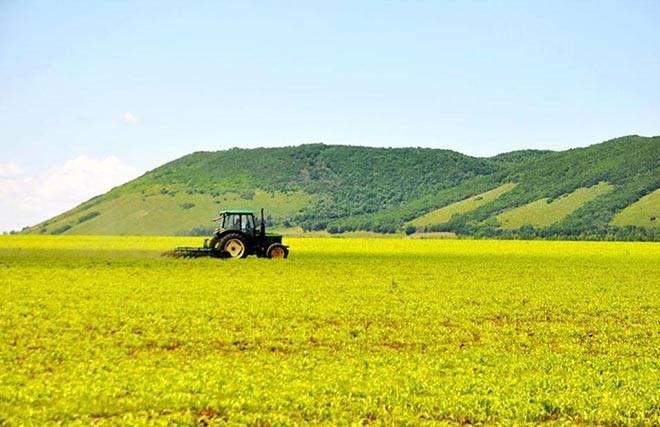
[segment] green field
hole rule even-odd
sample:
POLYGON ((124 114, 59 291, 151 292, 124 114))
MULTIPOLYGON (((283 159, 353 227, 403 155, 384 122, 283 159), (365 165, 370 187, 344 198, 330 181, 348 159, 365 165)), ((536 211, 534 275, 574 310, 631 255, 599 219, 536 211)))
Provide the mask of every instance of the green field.
POLYGON ((268 215, 278 218, 293 216, 301 209, 311 203, 312 197, 302 192, 280 193, 257 190, 245 197, 235 193, 227 193, 214 196, 207 194, 189 194, 180 190, 168 190, 172 192, 161 192, 159 187, 140 193, 130 193, 106 200, 82 210, 76 209, 56 217, 44 226, 35 228, 32 232, 61 234, 120 235, 153 235, 164 234, 168 235, 185 234, 196 228, 213 228, 216 224, 211 220, 223 209, 230 209, 238 206, 258 212, 260 208, 264 208, 268 215))
POLYGON ((515 183, 508 183, 494 189, 449 205, 432 211, 411 221, 410 224, 416 226, 439 225, 447 222, 455 215, 471 211, 481 206, 494 200, 503 194, 509 191, 515 187, 515 183))
POLYGON ((568 194, 562 196, 550 202, 545 198, 507 211, 496 216, 496 218, 503 229, 510 230, 514 230, 526 225, 530 225, 538 227, 546 227, 551 225, 560 221, 579 208, 584 204, 603 194, 610 192, 614 187, 610 184, 602 182, 589 188, 580 188, 568 194))
POLYGON ((0 244, 0 425, 91 424, 107 425, 320 424, 403 424, 448 423, 660 425, 660 243, 637 243, 375 239, 288 239, 292 253, 288 261, 160 258, 159 253, 176 245, 200 243, 196 238, 40 236, 2 236, 0 244))
POLYGON ((617 226, 623 226, 632 225, 646 227, 660 227, 660 188, 642 198, 625 209, 615 216, 611 224, 617 226))

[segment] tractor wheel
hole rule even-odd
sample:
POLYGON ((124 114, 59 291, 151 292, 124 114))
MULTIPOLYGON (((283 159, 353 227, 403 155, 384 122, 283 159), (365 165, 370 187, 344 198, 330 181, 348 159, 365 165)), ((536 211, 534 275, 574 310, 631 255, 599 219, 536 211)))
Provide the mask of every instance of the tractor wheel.
POLYGON ((288 249, 284 246, 278 243, 272 243, 268 248, 266 252, 266 257, 273 259, 283 259, 288 257, 288 249))
POLYGON ((211 253, 213 257, 220 257, 221 255, 221 251, 222 249, 219 243, 219 239, 217 235, 214 235, 210 240, 208 246, 208 247, 212 249, 211 253))
POLYGON ((228 257, 237 259, 246 257, 248 253, 247 244, 243 236, 236 233, 228 234, 221 239, 217 247, 221 248, 224 255, 228 257))

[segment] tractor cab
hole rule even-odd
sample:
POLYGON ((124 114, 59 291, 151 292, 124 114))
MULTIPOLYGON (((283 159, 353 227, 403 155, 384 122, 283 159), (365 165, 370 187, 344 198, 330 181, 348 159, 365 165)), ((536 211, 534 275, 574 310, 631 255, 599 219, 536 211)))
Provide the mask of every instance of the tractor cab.
POLYGON ((258 231, 256 225, 254 212, 245 210, 233 210, 229 211, 222 211, 220 214, 215 220, 219 222, 219 226, 216 232, 221 233, 225 231, 239 231, 248 236, 255 237, 258 231))

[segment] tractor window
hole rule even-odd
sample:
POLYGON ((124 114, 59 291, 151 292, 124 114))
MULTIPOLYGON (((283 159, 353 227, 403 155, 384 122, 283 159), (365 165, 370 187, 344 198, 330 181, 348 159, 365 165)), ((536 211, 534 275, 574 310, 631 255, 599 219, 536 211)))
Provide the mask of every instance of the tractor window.
POLYGON ((240 222, 240 215, 232 214, 228 214, 224 216, 222 227, 226 230, 239 230, 241 225, 240 222))
POLYGON ((254 220, 252 215, 242 215, 242 231, 251 233, 254 229, 254 220))

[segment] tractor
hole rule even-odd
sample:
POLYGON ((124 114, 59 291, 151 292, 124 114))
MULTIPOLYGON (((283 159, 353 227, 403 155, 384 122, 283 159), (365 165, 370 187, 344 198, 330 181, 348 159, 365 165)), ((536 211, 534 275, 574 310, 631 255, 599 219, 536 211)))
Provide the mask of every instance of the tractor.
POLYGON ((275 259, 288 258, 288 246, 282 245, 282 235, 275 233, 267 233, 264 218, 264 210, 261 208, 261 221, 257 227, 254 212, 249 210, 232 210, 222 211, 214 221, 218 221, 219 225, 211 239, 205 239, 204 246, 200 248, 188 247, 179 247, 172 251, 162 255, 178 257, 201 257, 232 258, 237 259, 244 258, 250 255, 275 259))

